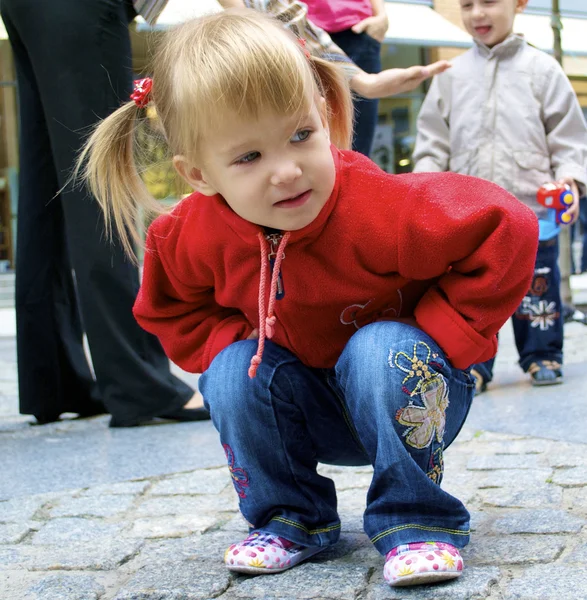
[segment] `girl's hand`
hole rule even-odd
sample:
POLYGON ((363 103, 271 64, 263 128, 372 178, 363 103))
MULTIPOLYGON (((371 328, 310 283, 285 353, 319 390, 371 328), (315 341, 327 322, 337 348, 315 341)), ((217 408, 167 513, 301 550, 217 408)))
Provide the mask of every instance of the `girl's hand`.
POLYGON ((573 203, 566 211, 572 218, 569 225, 573 224, 579 216, 579 194, 577 185, 574 179, 566 177, 568 178, 561 178, 557 183, 561 184, 565 184, 569 186, 573 195, 573 203))
POLYGON ((352 27, 352 31, 357 34, 365 32, 365 33, 379 42, 383 41, 389 25, 387 14, 384 11, 382 14, 371 16, 361 21, 352 27))
POLYGON ((254 329, 251 333, 246 339, 249 340, 253 340, 258 339, 259 335, 259 333, 258 329, 254 329))
POLYGON ((426 66, 413 66, 405 69, 397 68, 385 70, 377 74, 368 74, 364 72, 360 72, 351 79, 351 86, 354 91, 365 98, 380 98, 410 91, 416 88, 425 80, 435 75, 442 73, 452 66, 447 60, 441 60, 426 66))

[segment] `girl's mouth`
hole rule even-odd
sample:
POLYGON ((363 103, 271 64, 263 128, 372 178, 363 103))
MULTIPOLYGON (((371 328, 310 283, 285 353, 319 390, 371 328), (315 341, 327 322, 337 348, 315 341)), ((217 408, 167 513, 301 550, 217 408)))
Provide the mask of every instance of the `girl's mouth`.
POLYGON ((312 190, 308 190, 298 195, 278 202, 274 204, 275 207, 286 208, 292 208, 301 206, 306 203, 309 198, 311 194, 312 190))

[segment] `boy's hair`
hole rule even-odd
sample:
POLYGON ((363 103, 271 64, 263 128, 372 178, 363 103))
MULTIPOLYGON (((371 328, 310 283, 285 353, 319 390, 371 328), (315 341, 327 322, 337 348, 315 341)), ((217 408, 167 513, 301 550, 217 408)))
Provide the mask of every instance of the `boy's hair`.
MULTIPOLYGON (((213 135, 215 126, 228 114, 233 113, 247 119, 273 112, 280 115, 294 116, 309 111, 311 102, 321 95, 326 99, 331 140, 336 146, 344 149, 349 147, 352 133, 352 102, 347 82, 340 67, 319 58, 310 57, 292 34, 285 30, 277 20, 248 9, 222 12, 185 23, 166 33, 154 56, 152 98, 167 143, 172 155, 182 154, 198 165, 198 154, 206 135, 213 135)), ((139 174, 135 139, 138 125, 144 114, 131 100, 96 126, 78 160, 76 174, 81 172, 104 212, 107 232, 111 238, 113 226, 129 256, 134 257, 133 242, 140 242, 139 208, 155 213, 163 212, 161 205, 149 194, 139 174)))

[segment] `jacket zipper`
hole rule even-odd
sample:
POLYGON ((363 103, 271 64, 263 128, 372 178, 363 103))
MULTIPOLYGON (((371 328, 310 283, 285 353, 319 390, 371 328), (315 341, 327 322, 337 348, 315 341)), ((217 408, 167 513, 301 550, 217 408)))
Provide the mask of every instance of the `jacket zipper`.
MULTIPOLYGON (((265 237, 269 244, 269 250, 268 259, 270 263, 271 269, 271 273, 273 273, 273 270, 280 242, 281 242, 283 235, 274 233, 275 234, 267 234, 265 237)), ((278 300, 284 297, 285 292, 283 282, 282 274, 280 271, 278 278, 277 284, 276 299, 278 300)))

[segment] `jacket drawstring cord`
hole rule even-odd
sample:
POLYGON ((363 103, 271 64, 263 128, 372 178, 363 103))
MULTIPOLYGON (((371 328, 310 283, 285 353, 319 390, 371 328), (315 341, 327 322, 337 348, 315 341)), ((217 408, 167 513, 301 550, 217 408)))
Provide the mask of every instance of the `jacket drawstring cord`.
POLYGON ((257 235, 260 243, 261 257, 261 265, 259 291, 258 303, 259 309, 259 334, 257 352, 252 358, 248 372, 249 378, 255 378, 258 366, 261 364, 265 343, 265 339, 271 339, 274 334, 276 319, 274 312, 274 308, 276 299, 277 287, 282 261, 285 255, 284 251, 290 236, 290 232, 286 232, 283 236, 278 248, 277 254, 273 268, 270 286, 270 293, 268 306, 266 312, 265 305, 265 293, 268 264, 267 242, 262 232, 257 235))

